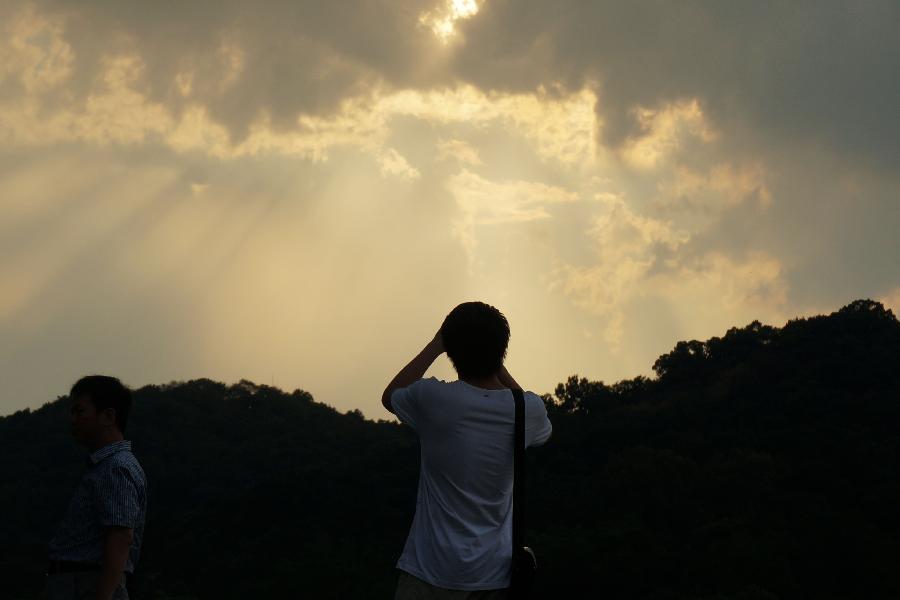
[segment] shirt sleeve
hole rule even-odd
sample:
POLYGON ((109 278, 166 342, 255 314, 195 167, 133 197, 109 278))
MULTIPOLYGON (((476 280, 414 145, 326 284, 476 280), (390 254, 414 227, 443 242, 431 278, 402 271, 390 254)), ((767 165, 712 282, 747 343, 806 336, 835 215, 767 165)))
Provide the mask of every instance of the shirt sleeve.
POLYGON ((438 380, 432 377, 425 379, 419 379, 407 387, 394 390, 391 395, 391 405, 397 417, 416 431, 420 431, 426 416, 425 411, 426 407, 423 403, 424 396, 423 391, 426 386, 438 380))
POLYGON ((533 392, 526 392, 525 395, 526 447, 543 445, 549 438, 552 432, 552 425, 547 415, 546 408, 542 398, 533 392))
POLYGON ((123 466, 117 466, 112 468, 100 478, 95 491, 95 503, 100 523, 104 527, 110 527, 115 526, 135 529, 140 517, 142 492, 131 472, 123 466))
POLYGON ((417 414, 416 413, 416 403, 412 400, 412 396, 408 387, 406 388, 398 388, 392 392, 390 400, 393 411, 400 421, 416 429, 417 414))

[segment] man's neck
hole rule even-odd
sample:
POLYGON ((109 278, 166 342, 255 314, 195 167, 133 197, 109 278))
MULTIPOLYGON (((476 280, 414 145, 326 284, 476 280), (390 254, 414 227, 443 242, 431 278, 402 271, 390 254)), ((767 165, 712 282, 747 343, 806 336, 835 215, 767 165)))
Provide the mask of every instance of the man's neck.
POLYGON ((484 389, 507 389, 500 381, 498 377, 496 375, 484 378, 460 377, 461 380, 471 385, 484 389))
POLYGON ((93 453, 103 448, 104 447, 116 442, 123 441, 124 437, 122 433, 117 431, 114 431, 101 436, 87 445, 89 452, 93 453))

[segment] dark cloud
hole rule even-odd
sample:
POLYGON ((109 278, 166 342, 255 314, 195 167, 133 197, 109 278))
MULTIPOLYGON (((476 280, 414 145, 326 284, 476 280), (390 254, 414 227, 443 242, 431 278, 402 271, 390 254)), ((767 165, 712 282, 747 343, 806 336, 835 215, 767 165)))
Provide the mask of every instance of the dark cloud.
POLYGON ((274 126, 293 126, 299 113, 327 114, 337 109, 342 99, 368 91, 375 82, 404 86, 427 82, 434 74, 423 67, 429 54, 437 51, 432 32, 418 23, 419 15, 434 3, 421 1, 397 3, 384 1, 312 2, 271 1, 250 3, 237 1, 133 2, 43 0, 38 6, 42 14, 64 17, 65 37, 75 53, 74 73, 60 101, 69 103, 90 93, 102 71, 104 56, 135 52, 146 65, 135 85, 155 101, 163 101, 176 112, 189 102, 206 104, 214 117, 240 136, 261 111, 269 112, 274 126), (190 97, 183 97, 175 82, 179 73, 193 72, 190 97))
POLYGON ((636 105, 655 107, 671 101, 698 96, 713 122, 724 129, 761 138, 815 143, 892 168, 900 163, 900 39, 894 27, 900 20, 900 4, 886 0, 858 3, 833 1, 731 3, 709 0, 675 3, 648 0, 629 2, 515 0, 484 0, 476 17, 456 22, 461 37, 445 48, 419 17, 443 4, 437 0, 331 2, 272 0, 251 3, 229 0, 139 2, 39 0, 39 12, 65 16, 65 36, 75 52, 74 76, 59 101, 71 104, 73 97, 84 97, 95 86, 104 55, 135 51, 147 65, 137 84, 151 97, 177 111, 189 102, 206 104, 215 118, 240 137, 263 110, 269 113, 276 128, 293 125, 298 114, 329 114, 347 97, 363 94, 379 83, 396 87, 424 88, 467 80, 480 88, 525 91, 556 83, 570 89, 597 84, 605 143, 617 145, 639 126, 629 111, 636 105), (175 76, 188 70, 194 74, 189 98, 179 92, 175 76), (236 60, 243 66, 238 74, 231 74, 236 60))
POLYGON ((597 2, 522 0, 490 0, 475 19, 459 24, 467 42, 456 58, 457 71, 482 87, 524 90, 553 80, 573 89, 593 81, 599 84, 601 100, 597 106, 606 124, 603 132, 607 143, 615 144, 634 132, 637 125, 628 110, 637 104, 652 107, 680 98, 699 97, 714 123, 724 128, 755 132, 765 138, 813 142, 893 168, 900 162, 900 36, 896 35, 896 23, 900 22, 900 3, 885 1, 850 3, 837 1, 732 3, 709 0, 676 3, 652 1, 624 2, 597 2))

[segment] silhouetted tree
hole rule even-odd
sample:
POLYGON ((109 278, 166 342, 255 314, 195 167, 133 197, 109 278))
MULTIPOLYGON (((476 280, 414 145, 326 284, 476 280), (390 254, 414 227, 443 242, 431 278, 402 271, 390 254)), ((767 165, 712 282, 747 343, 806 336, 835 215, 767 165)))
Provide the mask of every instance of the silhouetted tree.
MULTIPOLYGON (((629 599, 772 600, 900 597, 900 434, 900 322, 878 302, 858 299, 831 315, 794 319, 778 329, 755 321, 708 340, 680 342, 653 365, 657 378, 638 377, 609 385, 573 375, 544 398, 555 429, 548 445, 529 452, 529 543, 539 551, 539 593, 546 598, 604 597, 629 599)), ((299 389, 291 393, 245 380, 231 386, 205 379, 145 387, 136 391, 129 433, 150 481, 150 506, 144 550, 131 596, 139 600, 278 597, 353 598, 391 597, 396 579, 394 570, 415 506, 418 459, 416 435, 394 422, 365 420, 359 410, 341 414, 299 389)), ((68 436, 65 397, 0 419, 0 598, 33 598, 42 582, 46 543, 76 484, 83 455, 68 436)))

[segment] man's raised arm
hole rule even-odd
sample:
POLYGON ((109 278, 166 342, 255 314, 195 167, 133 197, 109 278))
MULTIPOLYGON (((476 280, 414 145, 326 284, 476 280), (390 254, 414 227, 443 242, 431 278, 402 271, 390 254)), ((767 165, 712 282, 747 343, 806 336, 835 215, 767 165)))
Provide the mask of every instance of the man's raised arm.
POLYGON ((382 404, 389 412, 394 413, 391 404, 391 395, 395 389, 407 387, 422 377, 437 357, 444 352, 440 329, 434 337, 417 356, 412 359, 391 381, 386 388, 382 396, 382 404))

